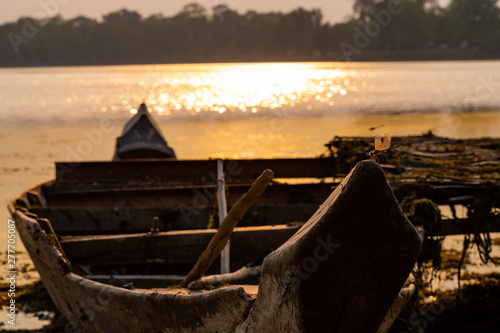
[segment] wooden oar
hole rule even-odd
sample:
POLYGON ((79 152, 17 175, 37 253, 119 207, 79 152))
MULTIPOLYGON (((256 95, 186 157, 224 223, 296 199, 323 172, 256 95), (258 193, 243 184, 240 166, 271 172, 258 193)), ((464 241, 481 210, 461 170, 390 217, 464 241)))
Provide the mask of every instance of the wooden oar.
POLYGON ((267 168, 254 182, 248 192, 241 197, 233 206, 220 226, 217 232, 211 240, 206 248, 200 256, 193 268, 182 282, 180 287, 187 287, 189 283, 198 279, 206 272, 213 262, 222 251, 230 237, 234 229, 245 213, 253 203, 264 191, 274 177, 273 171, 267 168))

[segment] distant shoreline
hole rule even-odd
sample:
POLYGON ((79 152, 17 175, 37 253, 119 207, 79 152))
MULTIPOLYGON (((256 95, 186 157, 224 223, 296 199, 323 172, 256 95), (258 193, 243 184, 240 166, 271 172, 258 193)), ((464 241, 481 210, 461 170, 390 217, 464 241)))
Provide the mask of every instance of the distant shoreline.
POLYGON ((291 55, 287 56, 263 57, 253 56, 240 56, 223 58, 221 57, 213 57, 204 61, 190 60, 181 60, 177 59, 169 61, 131 62, 114 62, 96 61, 68 63, 56 63, 52 64, 42 63, 35 64, 13 65, 0 64, 0 68, 32 68, 55 67, 92 66, 108 66, 139 65, 153 65, 160 64, 164 65, 185 64, 212 64, 243 63, 270 63, 274 62, 278 63, 297 62, 340 62, 344 63, 355 62, 401 62, 420 61, 424 62, 433 61, 477 61, 500 60, 500 57, 494 57, 478 50, 474 48, 466 49, 451 48, 446 49, 407 50, 393 51, 364 50, 358 54, 350 55, 351 60, 347 61, 342 52, 338 51, 334 52, 328 52, 323 56, 295 56, 291 55))

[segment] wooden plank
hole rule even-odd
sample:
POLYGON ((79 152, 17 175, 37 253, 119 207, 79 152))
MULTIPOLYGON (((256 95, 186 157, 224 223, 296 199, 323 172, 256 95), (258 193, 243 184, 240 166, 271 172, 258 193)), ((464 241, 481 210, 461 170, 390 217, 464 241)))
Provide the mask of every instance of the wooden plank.
MULTIPOLYGON (((67 192, 47 194, 47 200, 51 207, 57 208, 66 207, 170 207, 175 209, 184 205, 196 207, 205 206, 215 206, 216 186, 194 186, 195 187, 149 188, 131 188, 109 189, 92 190, 84 192, 67 192)), ((332 183, 317 183, 315 184, 271 184, 265 194, 257 202, 257 204, 311 203, 321 203, 326 199, 336 185, 332 183)), ((250 185, 228 185, 227 205, 233 205, 248 189, 250 185)))
POLYGON ((170 285, 178 285, 184 278, 184 276, 178 275, 113 275, 113 279, 111 279, 110 275, 86 275, 85 278, 94 281, 109 285, 114 285, 121 284, 123 285, 132 284, 134 288, 141 288, 145 289, 158 288, 163 288, 170 285))
POLYGON ((226 183, 230 184, 235 183, 247 183, 252 182, 267 168, 273 170, 276 178, 321 178, 332 177, 335 169, 334 160, 330 158, 303 158, 293 159, 288 158, 286 159, 265 159, 243 160, 224 160, 226 179, 226 183))
POLYGON ((56 181, 60 183, 63 182, 119 182, 139 180, 147 182, 173 181, 178 182, 184 181, 193 183, 204 184, 208 183, 215 178, 216 164, 215 160, 184 161, 164 160, 133 160, 131 161, 95 162, 82 162, 78 163, 60 162, 56 162, 56 181))
MULTIPOLYGON (((167 182, 201 184, 214 184, 217 178, 216 173, 216 160, 137 160, 133 161, 97 162, 84 162, 76 163, 56 162, 56 183, 72 183, 76 182, 93 183, 127 182, 134 181, 157 183, 167 182)), ((332 176, 334 172, 334 161, 330 158, 302 158, 300 159, 266 159, 244 160, 224 160, 226 179, 226 183, 248 183, 257 178, 264 169, 269 168, 275 172, 277 178, 323 178, 332 176)))
POLYGON ((496 232, 500 232, 500 217, 490 217, 485 219, 482 223, 476 223, 472 224, 468 223, 467 219, 450 219, 442 221, 442 225, 441 232, 435 235, 433 233, 428 235, 435 236, 440 236, 457 235, 475 233, 496 232))
MULTIPOLYGON (((161 261, 166 264, 171 263, 194 263, 215 233, 215 229, 191 230, 163 232, 152 234, 148 233, 131 235, 118 235, 67 237, 62 237, 61 244, 71 262, 75 264, 126 264, 143 263, 149 260, 161 261)), ((236 228, 232 236, 231 249, 232 256, 235 261, 256 262, 261 262, 267 254, 278 247, 293 235, 297 231, 298 227, 280 225, 276 226, 245 227, 236 228)))
MULTIPOLYGON (((206 207, 201 209, 179 210, 164 208, 122 207, 118 208, 104 207, 89 207, 87 208, 41 208, 32 210, 38 217, 50 220, 56 233, 62 235, 123 234, 143 232, 149 232, 154 217, 159 217, 159 231, 166 231, 190 229, 206 229, 210 216, 213 212, 213 207, 206 207)), ((307 221, 318 208, 319 204, 309 204, 259 205, 252 206, 240 222, 240 226, 272 225, 277 223, 285 224, 297 221, 307 221)))
POLYGON ((31 209, 37 216, 50 220, 56 233, 64 235, 69 234, 77 234, 75 235, 103 233, 110 234, 144 232, 148 232, 152 225, 153 217, 159 217, 159 229, 165 231, 192 228, 198 229, 205 228, 208 222, 209 215, 213 210, 209 208, 197 211, 190 211, 190 220, 185 220, 178 210, 166 208, 147 208, 101 207, 73 208, 49 208, 31 209))

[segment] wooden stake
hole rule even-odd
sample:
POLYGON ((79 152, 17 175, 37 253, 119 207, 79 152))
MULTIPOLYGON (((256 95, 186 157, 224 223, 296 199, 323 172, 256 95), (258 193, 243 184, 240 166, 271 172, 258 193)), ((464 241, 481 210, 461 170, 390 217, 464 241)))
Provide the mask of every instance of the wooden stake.
POLYGON ((200 256, 192 270, 188 274, 181 284, 181 287, 187 287, 189 283, 199 279, 208 269, 216 258, 222 251, 230 237, 234 229, 245 213, 255 200, 262 194, 273 178, 274 174, 272 170, 266 169, 254 182, 248 192, 241 197, 233 206, 220 226, 217 232, 211 240, 207 247, 200 256))
MULTIPOLYGON (((223 222, 227 215, 226 185, 225 183, 223 167, 223 163, 221 159, 217 159, 217 197, 219 217, 219 226, 221 226, 223 222)), ((221 274, 226 274, 230 273, 230 240, 228 240, 227 243, 221 253, 221 274)))

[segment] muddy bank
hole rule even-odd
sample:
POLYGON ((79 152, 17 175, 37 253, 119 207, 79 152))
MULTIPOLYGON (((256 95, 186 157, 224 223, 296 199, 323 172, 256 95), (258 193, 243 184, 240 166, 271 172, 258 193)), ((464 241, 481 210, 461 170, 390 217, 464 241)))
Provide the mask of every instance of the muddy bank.
POLYGON ((471 333, 497 333, 500 326, 500 273, 483 276, 475 276, 479 281, 464 287, 459 294, 456 290, 443 292, 437 291, 421 291, 416 301, 407 309, 403 312, 393 325, 388 333, 399 333, 403 332, 414 333, 418 332, 437 333, 448 332, 471 333))

